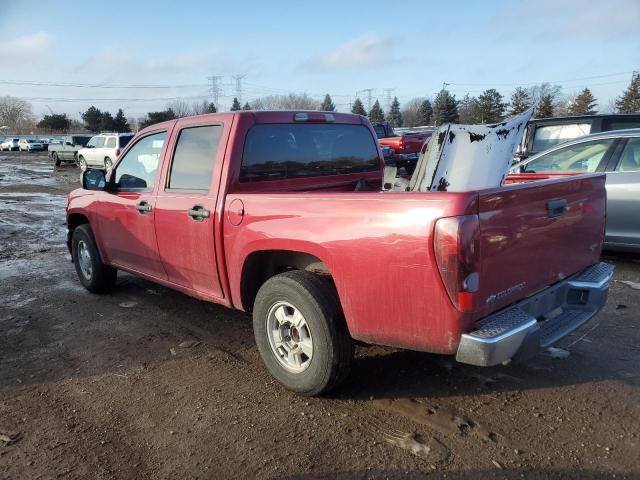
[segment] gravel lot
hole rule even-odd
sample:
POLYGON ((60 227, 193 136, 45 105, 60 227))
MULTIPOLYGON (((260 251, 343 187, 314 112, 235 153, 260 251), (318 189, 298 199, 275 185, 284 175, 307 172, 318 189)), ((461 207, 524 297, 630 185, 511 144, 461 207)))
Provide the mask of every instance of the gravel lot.
POLYGON ((640 291, 621 281, 640 282, 640 257, 604 255, 617 266, 607 307, 595 320, 557 345, 570 354, 562 358, 541 354, 525 365, 483 369, 459 365, 448 358, 377 347, 358 347, 355 368, 346 384, 330 397, 306 399, 282 390, 265 372, 253 342, 249 316, 197 300, 123 273, 113 295, 95 296, 80 287, 64 243, 64 207, 66 193, 78 185, 79 170, 69 165, 56 170, 44 154, 0 153, 0 434, 20 435, 15 442, 0 441, 0 479, 90 478, 95 479, 233 478, 340 479, 381 478, 527 478, 560 479, 640 478, 640 291))

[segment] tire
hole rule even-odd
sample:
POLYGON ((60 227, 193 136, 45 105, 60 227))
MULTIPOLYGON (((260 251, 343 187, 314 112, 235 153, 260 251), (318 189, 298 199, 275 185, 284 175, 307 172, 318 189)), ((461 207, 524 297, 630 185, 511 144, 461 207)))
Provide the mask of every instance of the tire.
POLYGON ((56 167, 58 167, 61 165, 61 161, 56 152, 53 152, 52 157, 52 158, 54 162, 56 167))
POLYGON ((288 389, 305 396, 319 395, 328 392, 347 377, 353 358, 353 344, 344 321, 336 290, 329 281, 317 275, 303 271, 290 271, 273 277, 266 281, 259 290, 254 304, 253 317, 254 334, 259 352, 268 370, 275 379, 288 389), (290 355, 286 351, 299 353, 290 355))
POLYGON ((88 166, 86 161, 83 156, 79 156, 78 159, 78 165, 81 171, 83 172, 87 170, 88 166))
POLYGON ((108 171, 113 165, 112 160, 108 157, 107 156, 104 160, 104 163, 105 171, 108 171))
POLYGON ((72 256, 76 271, 80 281, 87 290, 93 293, 105 293, 110 291, 115 284, 117 277, 117 270, 103 263, 100 257, 91 228, 88 224, 84 224, 75 228, 72 239, 72 256))

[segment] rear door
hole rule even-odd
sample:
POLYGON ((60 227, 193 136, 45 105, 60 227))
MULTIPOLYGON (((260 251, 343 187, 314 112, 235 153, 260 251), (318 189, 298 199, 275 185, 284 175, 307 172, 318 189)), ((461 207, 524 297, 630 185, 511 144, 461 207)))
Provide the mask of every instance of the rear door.
POLYGON ((188 119, 180 121, 172 136, 169 159, 166 163, 162 188, 158 194, 156 204, 156 225, 157 241, 161 260, 169 280, 177 285, 214 299, 222 299, 223 295, 217 267, 216 254, 218 246, 215 233, 220 220, 216 208, 223 159, 232 116, 216 116, 215 120, 205 122, 201 119, 188 119))
POLYGON ((606 211, 605 174, 575 176, 529 183, 515 184, 480 192, 479 199, 481 275, 480 280, 480 297, 487 314, 557 282, 599 261, 604 231, 606 211))
POLYGON ((634 137, 623 140, 620 157, 614 162, 613 170, 607 172, 607 225, 606 242, 613 245, 640 248, 640 137, 634 137))

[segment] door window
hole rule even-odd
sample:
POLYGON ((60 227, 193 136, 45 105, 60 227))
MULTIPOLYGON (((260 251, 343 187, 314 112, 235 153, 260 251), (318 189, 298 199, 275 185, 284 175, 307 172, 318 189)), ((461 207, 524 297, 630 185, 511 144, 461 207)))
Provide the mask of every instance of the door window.
POLYGON ((101 148, 104 146, 105 142, 105 137, 97 137, 96 140, 96 148, 101 148))
POLYGON ((116 137, 108 137, 106 141, 105 146, 107 148, 115 148, 116 146, 116 137))
POLYGON ((167 189, 173 189, 209 191, 213 169, 222 130, 222 125, 210 125, 182 129, 178 138, 174 154, 167 189))
POLYGON ((96 147, 97 143, 97 141, 98 137, 93 137, 87 142, 86 146, 89 148, 96 147))
POLYGON ((585 173, 595 172, 599 164, 607 151, 615 141, 615 139, 604 139, 570 145, 553 151, 543 155, 533 160, 526 164, 524 172, 531 173, 566 173, 570 172, 585 173))
POLYGON ((627 143, 621 155, 620 160, 615 170, 622 172, 640 171, 640 138, 630 138, 627 143))
POLYGON ((166 132, 162 132, 147 136, 141 139, 133 145, 117 164, 115 172, 114 184, 118 190, 134 191, 143 190, 152 190, 154 187, 154 183, 160 157, 166 136, 166 132))

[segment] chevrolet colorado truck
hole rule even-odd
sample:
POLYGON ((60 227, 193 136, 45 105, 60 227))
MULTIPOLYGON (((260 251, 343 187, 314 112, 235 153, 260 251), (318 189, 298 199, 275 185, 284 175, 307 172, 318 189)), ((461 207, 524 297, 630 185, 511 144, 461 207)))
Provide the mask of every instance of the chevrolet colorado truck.
POLYGON ((388 147, 392 149, 391 162, 399 167, 404 167, 406 171, 410 176, 413 172, 421 150, 425 144, 432 136, 432 132, 423 132, 405 133, 401 135, 396 134, 392 126, 387 122, 373 124, 379 143, 382 147, 388 147))
POLYGON ((604 175, 573 177, 466 192, 381 192, 384 163, 374 131, 367 118, 352 114, 281 111, 242 111, 183 118, 149 126, 134 137, 110 170, 87 169, 82 175, 82 187, 69 194, 67 209, 68 246, 80 281, 91 293, 109 292, 120 269, 196 297, 253 314, 255 341, 268 371, 287 388, 304 395, 322 394, 345 378, 352 360, 353 340, 455 356, 458 361, 484 367, 527 357, 562 338, 592 318, 604 304, 613 268, 599 261, 605 222, 604 175))

